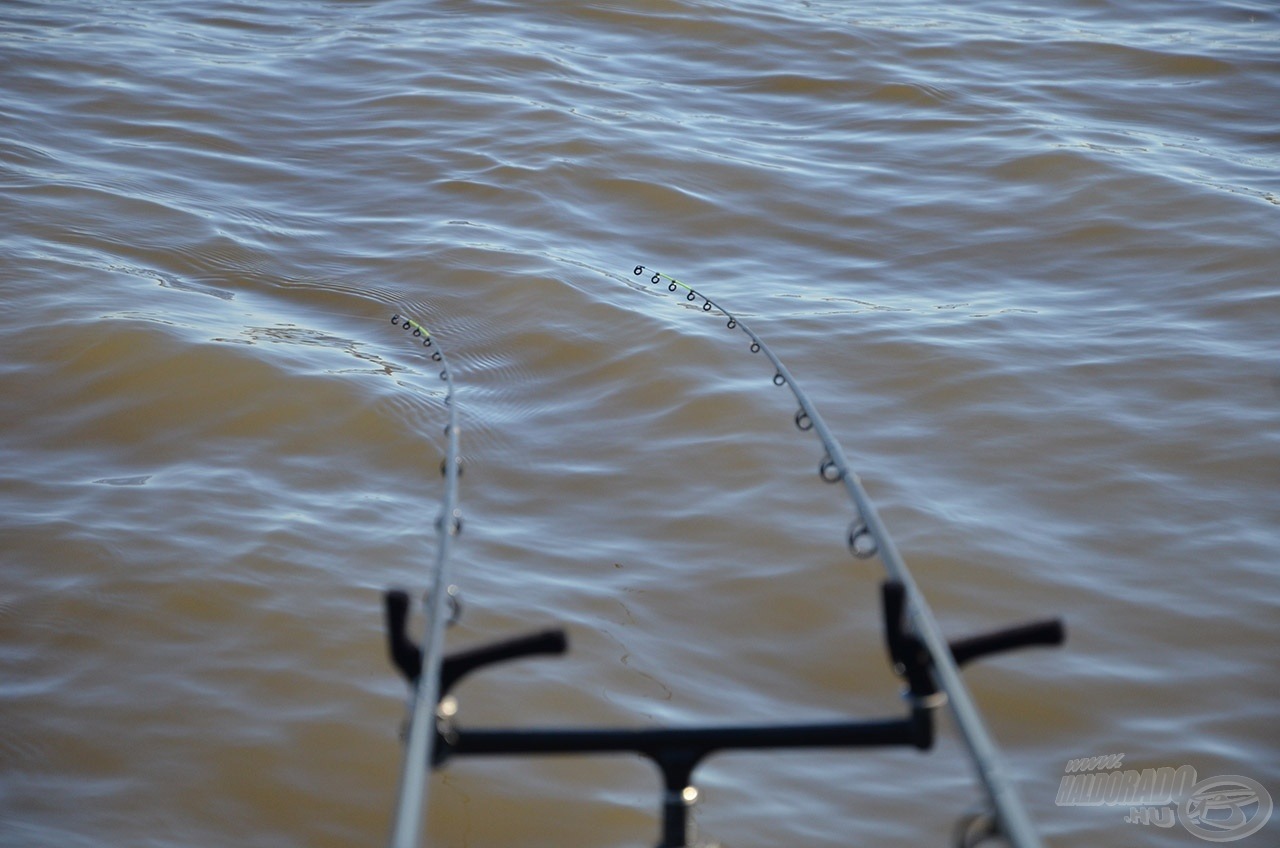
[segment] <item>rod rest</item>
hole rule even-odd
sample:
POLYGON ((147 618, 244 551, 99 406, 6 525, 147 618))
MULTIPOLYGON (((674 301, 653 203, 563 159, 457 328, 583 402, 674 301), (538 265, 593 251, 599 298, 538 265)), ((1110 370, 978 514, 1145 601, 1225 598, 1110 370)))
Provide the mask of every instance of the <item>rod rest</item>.
MULTIPOLYGON (((899 581, 887 581, 882 584, 882 599, 886 641, 891 659, 900 675, 906 679, 912 696, 919 699, 933 697, 937 692, 937 685, 932 672, 932 663, 924 644, 907 628, 905 588, 899 581)), ((1065 626, 1060 618, 1035 621, 949 641, 948 646, 958 667, 986 656, 1036 645, 1057 646, 1065 642, 1065 626)))
POLYGON ((407 623, 410 600, 408 593, 399 589, 391 589, 384 593, 384 610, 385 626, 390 657, 393 664, 411 684, 416 684, 421 674, 422 666, 422 651, 407 635, 407 623))
MULTIPOLYGON (((563 629, 555 628, 499 641, 491 644, 450 654, 443 659, 441 666, 439 695, 442 700, 463 676, 479 668, 498 662, 534 655, 559 655, 567 651, 567 639, 563 629)), ((410 683, 416 683, 422 672, 422 650, 408 635, 407 626, 410 601, 407 592, 394 588, 384 593, 384 609, 388 647, 392 663, 410 683)))
POLYGON ((1061 618, 1054 618, 1034 621, 960 639, 952 640, 948 643, 957 666, 962 666, 973 660, 989 655, 1035 645, 1056 646, 1065 643, 1065 626, 1061 618))
POLYGON ((490 664, 534 655, 561 655, 567 651, 567 638, 563 628, 554 628, 499 641, 491 644, 453 653, 445 657, 442 664, 440 689, 442 699, 460 679, 470 672, 490 664))

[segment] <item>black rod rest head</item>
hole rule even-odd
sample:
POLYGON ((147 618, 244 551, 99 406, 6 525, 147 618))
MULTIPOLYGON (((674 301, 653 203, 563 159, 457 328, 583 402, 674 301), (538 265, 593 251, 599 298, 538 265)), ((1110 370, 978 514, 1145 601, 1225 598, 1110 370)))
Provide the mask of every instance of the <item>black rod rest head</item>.
POLYGON ((416 683, 422 671, 422 651, 407 635, 407 623, 410 599, 408 593, 400 589, 391 589, 384 592, 384 608, 387 639, 389 652, 392 663, 401 673, 411 685, 416 683))
MULTIPOLYGON (((484 666, 507 660, 536 655, 558 655, 566 652, 568 644, 565 632, 562 628, 553 628, 453 653, 444 658, 440 670, 440 695, 441 701, 464 675, 484 666)), ((422 650, 408 635, 407 626, 410 599, 408 593, 400 589, 391 589, 384 592, 384 610, 389 653, 393 664, 411 684, 416 683, 422 672, 423 659, 422 650)))
POLYGON ((885 581, 882 585, 882 601, 887 649, 896 672, 907 681, 911 698, 919 704, 933 703, 938 690, 932 671, 932 661, 923 643, 907 629, 905 587, 899 581, 885 581))
POLYGON ((473 671, 494 663, 536 655, 562 655, 568 650, 568 640, 563 628, 551 628, 536 632, 453 653, 444 658, 440 674, 440 690, 441 698, 445 697, 461 678, 473 671))
MULTIPOLYGON (((932 669, 932 659, 922 642, 907 629, 905 588, 899 581, 885 581, 882 585, 882 600, 887 648, 896 670, 908 683, 912 697, 916 699, 929 699, 938 692, 932 669)), ((1034 645, 1056 646, 1065 643, 1065 625, 1060 618, 1035 621, 949 641, 948 646, 957 667, 983 657, 1034 645)))
POLYGON ((1061 618, 1040 620, 950 641, 949 646, 956 664, 962 666, 973 660, 992 654, 1035 645, 1057 646, 1066 642, 1065 624, 1061 618))

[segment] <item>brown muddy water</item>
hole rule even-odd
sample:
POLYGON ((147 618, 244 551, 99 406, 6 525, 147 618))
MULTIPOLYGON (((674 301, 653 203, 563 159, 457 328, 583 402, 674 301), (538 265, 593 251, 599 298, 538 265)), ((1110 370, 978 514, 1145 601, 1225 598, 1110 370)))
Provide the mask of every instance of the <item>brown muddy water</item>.
MULTIPOLYGON (((454 364, 465 468, 461 492, 466 523, 450 565, 465 604, 454 647, 560 623, 569 629, 571 653, 490 670, 458 689, 464 718, 476 724, 662 724, 820 720, 898 711, 898 684, 886 663, 875 594, 884 571, 845 552, 849 504, 816 477, 821 448, 793 425, 794 402, 720 318, 631 276, 637 263, 680 277, 745 317, 786 363, 839 437, 944 627, 954 633, 1048 614, 1066 617, 1069 644, 990 660, 964 674, 1048 846, 1185 848, 1205 843, 1185 827, 1125 822, 1130 807, 1058 804, 1069 760, 1124 752, 1124 766, 1248 777, 1280 796, 1277 661, 1280 528, 1280 16, 1272 3, 1069 2, 439 2, 7 0, 0 9, 0 838, 3 846, 339 846, 384 844, 399 770, 405 687, 386 662, 378 595, 388 585, 424 588, 432 561, 444 414, 434 365, 388 321, 399 309, 432 327, 454 364)), ((946 719, 935 750, 723 754, 699 771, 701 833, 732 848, 947 845, 953 822, 980 799, 965 751, 946 719)), ((655 842, 658 781, 650 764, 626 758, 459 761, 432 777, 426 845, 639 847, 655 842)), ((1277 845, 1275 820, 1239 845, 1277 845)))

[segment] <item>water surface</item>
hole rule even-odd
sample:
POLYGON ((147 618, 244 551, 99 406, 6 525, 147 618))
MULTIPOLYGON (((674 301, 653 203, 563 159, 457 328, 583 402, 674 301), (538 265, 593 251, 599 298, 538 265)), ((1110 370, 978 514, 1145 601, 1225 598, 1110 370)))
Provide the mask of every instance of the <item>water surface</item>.
MULTIPOLYGON (((843 547, 849 507, 815 475, 822 450, 792 425, 793 401, 721 319, 630 275, 637 262, 673 274, 741 313, 783 358, 841 439, 943 624, 953 632, 1059 613, 1071 629, 1067 648, 1005 657, 965 673, 1048 845, 1157 846, 1199 844, 1186 830, 1125 825, 1122 807, 1058 807, 1054 800, 1068 759, 1125 752, 1125 765, 1249 776, 1280 796, 1275 653, 1280 551, 1280 299, 1275 282, 1280 204, 1280 15, 1268 4, 1105 3, 563 2, 14 2, 0 13, 0 841, 15 846, 344 846, 385 840, 399 765, 404 688, 384 660, 378 594, 386 585, 426 586, 439 495, 444 393, 433 364, 388 321, 400 309, 433 327, 455 363, 463 428, 465 526, 452 563, 467 611, 449 638, 457 646, 557 623, 570 629, 571 655, 495 669, 458 690, 471 723, 778 721, 883 714, 901 708, 878 632, 878 564, 852 561, 843 547)), ((940 845, 979 796, 958 739, 946 724, 935 752, 739 754, 714 758, 699 772, 701 832, 730 846, 940 845)), ((648 764, 624 759, 462 762, 433 777, 428 843, 437 846, 630 846, 654 843, 658 783, 648 764)), ((1274 844, 1275 823, 1241 845, 1274 844)))

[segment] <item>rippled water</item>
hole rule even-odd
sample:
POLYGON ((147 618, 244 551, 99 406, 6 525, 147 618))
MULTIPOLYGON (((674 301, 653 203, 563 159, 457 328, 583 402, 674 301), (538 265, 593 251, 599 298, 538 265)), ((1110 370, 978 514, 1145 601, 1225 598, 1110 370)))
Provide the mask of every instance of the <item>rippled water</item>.
MULTIPOLYGON (((463 429, 465 527, 453 559, 466 610, 450 641, 457 646, 561 622, 570 629, 571 655, 495 669, 460 688, 464 719, 477 723, 765 721, 881 714, 899 707, 878 632, 877 568, 844 553, 847 505, 815 476, 820 447, 793 427, 791 400, 723 322, 630 276, 637 262, 681 277, 742 314, 784 359, 841 438, 943 623, 952 631, 1059 613, 1071 629, 1067 648, 1000 658, 965 674, 1049 845, 1199 845, 1187 831, 1124 824, 1125 809, 1056 806, 1066 760, 1123 751, 1132 768, 1193 765, 1201 776, 1245 774, 1280 795, 1275 649, 1280 551, 1280 295, 1274 280, 1280 243, 1280 15, 1270 3, 1068 2, 1063 4, 758 2, 35 2, 8 1, 0 10, 0 843, 15 846, 355 845, 385 840, 399 764, 404 688, 385 661, 377 594, 387 585, 425 586, 440 484, 442 393, 433 365, 388 322, 402 308, 434 328, 455 364, 463 429)), ((701 832, 730 846, 938 845, 979 794, 955 735, 945 728, 936 751, 722 755, 699 771, 701 832)), ((654 842, 658 782, 647 763, 600 760, 460 762, 434 777, 428 843, 437 846, 635 846, 654 842)), ((1275 844, 1276 822, 1241 845, 1275 844)))

